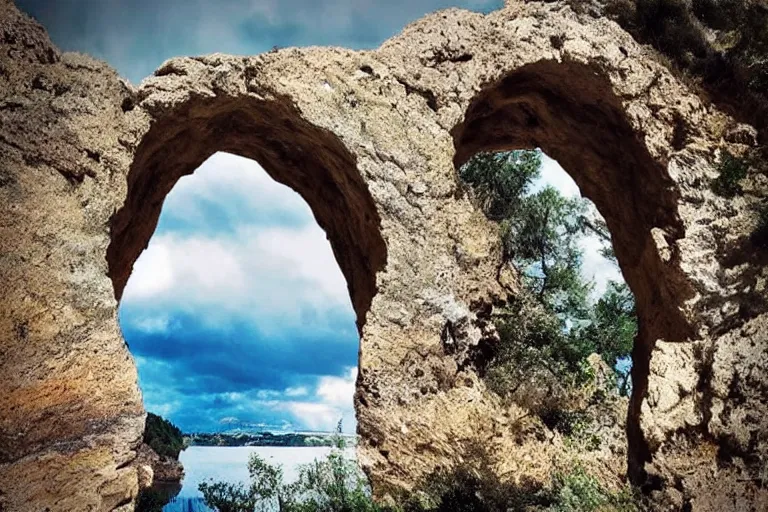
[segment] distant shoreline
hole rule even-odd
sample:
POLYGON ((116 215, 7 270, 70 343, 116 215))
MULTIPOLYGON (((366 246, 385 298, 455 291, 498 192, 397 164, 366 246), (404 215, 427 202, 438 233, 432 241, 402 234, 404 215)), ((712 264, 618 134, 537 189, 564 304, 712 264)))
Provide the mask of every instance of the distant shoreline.
POLYGON ((248 446, 261 447, 310 447, 337 446, 339 439, 343 440, 344 444, 351 447, 356 445, 357 436, 353 434, 319 433, 283 433, 261 432, 253 433, 238 432, 234 433, 196 433, 184 434, 184 446, 234 447, 248 446))

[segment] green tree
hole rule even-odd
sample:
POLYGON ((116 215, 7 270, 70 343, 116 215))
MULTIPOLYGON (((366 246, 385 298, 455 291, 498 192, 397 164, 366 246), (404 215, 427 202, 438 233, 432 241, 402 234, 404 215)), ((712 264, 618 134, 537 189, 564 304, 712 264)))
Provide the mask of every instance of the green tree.
POLYGON ((553 187, 546 187, 537 193, 520 198, 519 205, 514 214, 503 221, 501 227, 505 254, 521 271, 528 289, 533 292, 540 301, 556 313, 573 317, 583 316, 587 308, 587 300, 592 284, 585 282, 581 275, 583 253, 578 244, 584 233, 584 224, 582 220, 586 211, 585 201, 579 198, 570 199, 564 197, 553 187))
MULTIPOLYGON (((505 307, 496 310, 495 319, 500 341, 486 374, 490 387, 503 396, 516 396, 543 414, 555 408, 570 386, 578 386, 590 379, 592 369, 587 363, 587 357, 596 351, 612 367, 630 353, 637 327, 633 298, 626 285, 612 283, 603 297, 596 301, 590 298, 594 284, 582 278, 582 251, 579 242, 586 236, 595 236, 605 244, 601 254, 616 263, 606 223, 584 199, 563 197, 556 189, 549 187, 533 192, 533 181, 540 176, 541 155, 540 151, 514 151, 505 153, 480 153, 461 168, 460 175, 472 188, 474 198, 489 218, 499 222, 503 246, 503 260, 515 266, 521 274, 526 291, 510 299, 505 307)), ((626 375, 622 375, 624 388, 628 384, 626 375)))
POLYGON ((460 168, 459 174, 463 181, 471 186, 474 197, 489 219, 496 221, 502 221, 514 214, 522 197, 527 193, 535 180, 540 177, 541 153, 537 151, 516 150, 508 152, 483 152, 476 155, 460 168))
MULTIPOLYGON (((578 327, 573 330, 572 338, 578 340, 583 344, 590 344, 594 352, 599 353, 605 362, 615 369, 619 362, 630 354, 638 328, 634 297, 626 284, 610 281, 605 293, 597 302, 591 312, 588 322, 578 327)), ((622 394, 628 393, 629 375, 626 371, 619 372, 619 386, 622 394)))
POLYGON ((148 445, 159 455, 169 457, 174 459, 178 459, 180 451, 184 449, 184 441, 182 431, 172 423, 158 415, 149 412, 147 415, 143 437, 143 441, 148 445))

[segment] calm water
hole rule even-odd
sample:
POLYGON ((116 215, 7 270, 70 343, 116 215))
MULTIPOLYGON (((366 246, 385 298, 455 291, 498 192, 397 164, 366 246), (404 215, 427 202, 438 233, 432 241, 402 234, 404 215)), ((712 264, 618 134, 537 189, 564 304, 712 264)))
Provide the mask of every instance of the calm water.
MULTIPOLYGON (((199 483, 211 478, 218 481, 239 482, 247 483, 249 479, 247 468, 247 463, 251 453, 257 453, 269 463, 282 465, 286 482, 293 482, 298 477, 298 466, 323 458, 331 451, 329 447, 193 447, 186 448, 179 456, 184 467, 185 475, 180 492, 170 503, 163 508, 163 512, 206 512, 211 511, 204 504, 197 488, 199 483)), ((350 458, 354 458, 354 448, 348 448, 346 452, 350 458)))

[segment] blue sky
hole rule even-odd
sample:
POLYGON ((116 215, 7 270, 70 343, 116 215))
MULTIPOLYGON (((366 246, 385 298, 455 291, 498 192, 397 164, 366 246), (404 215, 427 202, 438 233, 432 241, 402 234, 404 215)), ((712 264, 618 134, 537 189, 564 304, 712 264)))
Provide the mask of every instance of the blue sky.
POLYGON ((125 77, 136 83, 153 72, 165 59, 182 55, 197 55, 218 52, 247 55, 261 53, 275 47, 322 45, 332 45, 358 49, 373 48, 402 29, 407 24, 434 10, 450 7, 460 7, 486 12, 502 6, 502 0, 15 0, 19 6, 46 26, 54 42, 65 50, 85 52, 107 61, 125 77))
POLYGON ((355 427, 352 403, 357 362, 358 340, 354 314, 344 280, 326 238, 303 199, 292 190, 273 181, 256 162, 220 152, 203 164, 193 175, 182 178, 167 197, 156 232, 136 264, 121 302, 120 317, 122 331, 137 362, 147 409, 167 416, 186 430, 216 430, 236 418, 241 423, 295 429, 330 430, 342 416, 350 429, 355 427))
MULTIPOLYGON (((344 281, 324 233, 317 225, 306 203, 295 192, 272 181, 256 162, 221 153, 214 156, 192 175, 181 179, 167 197, 156 232, 136 264, 120 305, 120 320, 125 339, 136 359, 147 409, 166 416, 187 431, 214 431, 242 425, 305 430, 331 430, 342 417, 347 431, 354 431, 353 398, 358 348, 355 318, 344 281)), ((337 45, 353 48, 372 48, 401 30, 404 25, 435 9, 456 6, 485 11, 501 6, 501 0, 220 0, 17 0, 17 4, 44 24, 61 49, 85 52, 105 60, 135 84, 170 57, 218 52, 255 55, 276 46, 337 45)), ((598 254, 598 240, 584 240, 586 277, 596 278, 598 291, 619 272, 598 254)), ((550 183, 568 195, 578 195, 578 188, 554 160, 544 158, 542 183, 550 183)))

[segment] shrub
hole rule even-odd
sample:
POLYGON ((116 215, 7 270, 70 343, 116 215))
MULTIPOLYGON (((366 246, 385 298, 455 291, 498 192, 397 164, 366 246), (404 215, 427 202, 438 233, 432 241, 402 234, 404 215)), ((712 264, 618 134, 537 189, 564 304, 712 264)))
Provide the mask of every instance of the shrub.
POLYGON ((743 190, 739 182, 747 176, 748 170, 748 164, 744 158, 736 157, 726 150, 721 154, 718 166, 719 176, 713 181, 712 190, 717 194, 723 197, 730 198, 742 194, 743 190))
POLYGON ((757 224, 751 235, 751 242, 757 247, 764 250, 768 250, 768 203, 763 203, 756 208, 757 220, 757 224))
POLYGON ((629 486, 617 491, 611 491, 602 486, 598 480, 579 466, 575 466, 566 471, 555 474, 547 485, 530 480, 515 481, 511 480, 502 481, 492 469, 493 464, 486 447, 475 447, 472 457, 474 465, 463 463, 449 470, 438 471, 419 486, 419 491, 407 498, 401 510, 405 512, 504 512, 517 511, 560 512, 637 512, 641 510, 639 497, 629 486))
POLYGON ((259 510, 278 510, 282 512, 383 512, 382 508, 374 502, 365 476, 354 461, 347 459, 342 451, 346 446, 341 433, 341 421, 339 423, 333 449, 327 457, 299 467, 299 479, 293 484, 284 484, 282 467, 267 464, 258 454, 251 454, 248 465, 250 485, 219 482, 203 482, 198 487, 207 505, 221 512, 252 512, 257 506, 259 510))
MULTIPOLYGON (((605 0, 604 12, 642 43, 649 43, 661 53, 660 62, 695 90, 705 89, 707 100, 719 103, 741 120, 754 124, 760 131, 768 128, 768 25, 768 6, 763 2, 730 0, 605 0)), ((576 11, 584 0, 569 0, 576 11)))
POLYGON ((587 473, 580 467, 576 467, 569 472, 555 475, 552 490, 552 503, 546 510, 550 512, 596 512, 600 511, 627 512, 635 512, 640 510, 638 500, 633 491, 627 488, 619 492, 611 492, 602 487, 595 477, 587 473))
POLYGON ((592 381, 594 373, 586 358, 595 351, 594 343, 582 336, 566 331, 563 320, 549 312, 530 295, 525 293, 512 300, 504 310, 495 313, 496 326, 499 338, 494 355, 485 372, 484 379, 490 390, 507 400, 526 408, 546 421, 552 418, 552 425, 560 425, 559 417, 569 408, 574 389, 592 381))

